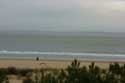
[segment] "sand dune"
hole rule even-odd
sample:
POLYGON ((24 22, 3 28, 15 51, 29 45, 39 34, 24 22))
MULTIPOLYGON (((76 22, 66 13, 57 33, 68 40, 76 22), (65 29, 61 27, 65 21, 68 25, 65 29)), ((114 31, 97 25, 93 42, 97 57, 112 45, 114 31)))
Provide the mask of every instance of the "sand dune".
MULTIPOLYGON (((17 67, 15 68, 29 68, 33 69, 40 68, 55 68, 53 69, 57 68, 56 69, 66 68, 69 64, 70 66, 71 60, 39 60, 39 61, 28 59, 0 59, 0 68, 17 67)), ((18 77, 16 76, 10 75, 9 78, 9 82, 12 83, 22 83, 22 79, 18 79, 18 77)), ((102 68, 107 68, 111 62, 100 62, 102 61, 99 62, 95 61, 96 65, 100 66, 102 68)), ((87 66, 93 61, 79 61, 81 62, 81 66, 85 65, 86 66, 87 66)))

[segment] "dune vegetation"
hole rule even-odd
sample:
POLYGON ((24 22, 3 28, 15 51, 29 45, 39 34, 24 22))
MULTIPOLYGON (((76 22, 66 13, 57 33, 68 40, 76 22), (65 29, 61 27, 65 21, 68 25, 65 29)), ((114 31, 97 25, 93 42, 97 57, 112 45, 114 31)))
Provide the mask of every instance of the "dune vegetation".
POLYGON ((125 83, 125 64, 113 63, 109 64, 109 67, 106 69, 102 69, 102 68, 98 66, 93 62, 88 66, 80 65, 80 62, 76 60, 75 60, 65 69, 47 69, 43 68, 39 69, 19 69, 12 67, 7 68, 9 69, 0 69, 0 83, 9 83, 7 76, 11 74, 12 74, 16 75, 20 77, 24 77, 23 82, 24 83, 125 83))

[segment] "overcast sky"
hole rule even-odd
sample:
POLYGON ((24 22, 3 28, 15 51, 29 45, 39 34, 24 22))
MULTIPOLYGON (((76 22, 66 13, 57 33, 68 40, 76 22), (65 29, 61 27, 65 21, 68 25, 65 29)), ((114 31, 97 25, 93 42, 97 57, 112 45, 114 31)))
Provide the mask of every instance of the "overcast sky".
POLYGON ((123 0, 0 0, 0 30, 32 30, 51 31, 98 31, 119 32, 125 32, 125 1, 123 0))

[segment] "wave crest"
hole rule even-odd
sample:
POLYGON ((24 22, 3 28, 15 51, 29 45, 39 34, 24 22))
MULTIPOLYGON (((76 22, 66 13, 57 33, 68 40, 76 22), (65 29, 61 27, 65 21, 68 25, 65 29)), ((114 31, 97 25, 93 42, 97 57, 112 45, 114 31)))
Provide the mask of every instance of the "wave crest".
POLYGON ((115 57, 119 56, 117 57, 121 56, 125 57, 125 55, 121 54, 105 54, 91 53, 81 53, 67 52, 47 52, 33 51, 14 51, 2 50, 1 52, 0 50, 0 54, 13 54, 26 55, 31 55, 29 54, 38 55, 36 54, 45 55, 65 55, 78 56, 104 56, 102 57, 107 56, 109 56, 114 57, 115 55, 115 57))

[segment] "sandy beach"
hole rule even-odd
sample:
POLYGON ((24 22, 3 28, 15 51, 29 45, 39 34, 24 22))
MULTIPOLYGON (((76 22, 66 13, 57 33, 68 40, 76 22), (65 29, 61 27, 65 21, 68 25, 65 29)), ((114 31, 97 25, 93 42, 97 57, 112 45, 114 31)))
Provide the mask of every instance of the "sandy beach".
MULTIPOLYGON (((15 68, 29 68, 33 69, 40 68, 47 68, 58 69, 65 68, 70 64, 72 60, 40 60, 38 61, 30 59, 0 59, 0 68, 17 67, 15 68)), ((106 62, 102 61, 96 62, 98 61, 94 61, 96 64, 97 65, 101 67, 102 68, 107 68, 111 62, 106 62)), ((82 67, 84 65, 87 66, 93 61, 80 61, 82 67)), ((123 63, 122 61, 121 63, 123 63)))

